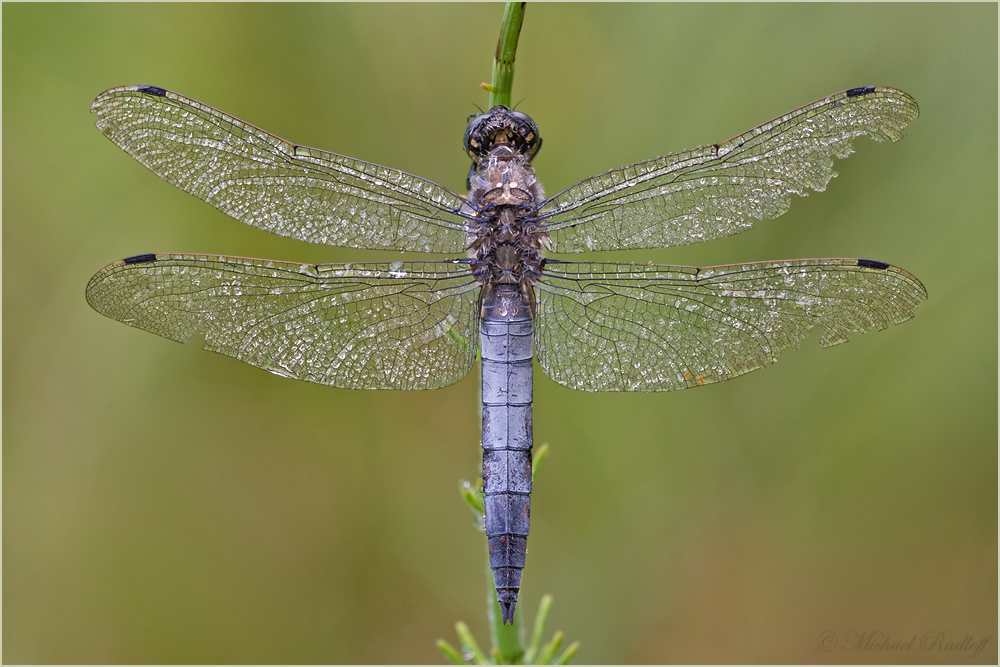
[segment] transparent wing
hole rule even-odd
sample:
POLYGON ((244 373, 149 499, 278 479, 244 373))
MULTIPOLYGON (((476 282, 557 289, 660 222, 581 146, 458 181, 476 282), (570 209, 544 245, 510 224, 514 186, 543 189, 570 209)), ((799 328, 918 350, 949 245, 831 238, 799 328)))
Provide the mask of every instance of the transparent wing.
POLYGON ((540 209, 541 229, 549 232, 556 252, 572 252, 681 246, 726 237, 752 228, 752 221, 778 217, 789 208, 791 193, 804 196, 811 190, 822 191, 834 175, 833 158, 845 158, 854 151, 850 140, 865 134, 877 141, 901 139, 901 130, 919 115, 916 102, 904 92, 883 86, 850 89, 808 105, 727 141, 617 169, 580 182, 547 201, 540 209))
POLYGON ((857 259, 819 259, 759 263, 705 268, 604 263, 547 263, 542 280, 535 285, 537 303, 535 345, 538 362, 552 379, 570 388, 592 391, 669 391, 723 381, 757 369, 775 360, 779 350, 797 345, 815 325, 821 327, 823 347, 846 341, 849 333, 879 330, 908 319, 927 295, 921 283, 907 272, 884 263, 857 259))
POLYGON ((466 221, 457 213, 464 200, 445 188, 409 174, 316 149, 297 146, 203 104, 164 89, 148 86, 126 86, 105 91, 94 102, 90 111, 98 114, 97 127, 113 142, 161 178, 240 221, 266 231, 314 243, 365 249, 388 249, 446 253, 464 252, 466 244, 466 221))
POLYGON ((201 332, 205 337, 204 348, 233 357, 282 376, 350 389, 427 389, 446 386, 466 376, 476 357, 478 341, 478 287, 465 264, 447 262, 307 265, 221 256, 160 254, 135 256, 112 264, 95 275, 87 286, 87 300, 95 310, 113 319, 182 342, 201 332))

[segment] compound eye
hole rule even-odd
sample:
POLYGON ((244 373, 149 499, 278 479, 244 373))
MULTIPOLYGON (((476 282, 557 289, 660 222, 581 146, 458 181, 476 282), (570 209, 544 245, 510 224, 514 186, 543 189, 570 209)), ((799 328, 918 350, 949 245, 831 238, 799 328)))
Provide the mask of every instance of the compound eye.
POLYGON ((527 145, 527 152, 529 159, 535 157, 541 146, 541 139, 537 125, 530 116, 522 112, 514 111, 510 114, 521 124, 520 133, 527 145))
POLYGON ((470 121, 465 132, 463 139, 463 149, 474 161, 478 162, 480 157, 486 152, 487 148, 482 143, 483 139, 480 129, 487 118, 490 114, 481 114, 477 115, 470 115, 470 121))

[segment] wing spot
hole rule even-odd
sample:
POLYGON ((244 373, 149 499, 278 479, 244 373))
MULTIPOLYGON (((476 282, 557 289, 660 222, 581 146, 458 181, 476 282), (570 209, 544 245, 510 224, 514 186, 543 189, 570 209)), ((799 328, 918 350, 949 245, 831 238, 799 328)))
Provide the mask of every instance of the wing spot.
POLYGON ((138 92, 160 97, 165 97, 167 92, 165 89, 153 86, 141 86, 136 89, 138 92))
POLYGON ((876 86, 870 86, 866 87, 859 87, 850 89, 845 92, 848 98, 861 96, 872 93, 876 90, 876 86))
POLYGON ((153 262, 157 260, 156 254, 140 254, 142 255, 137 255, 126 258, 122 261, 127 265, 132 264, 146 263, 153 262))
POLYGON ((876 269, 881 270, 889 269, 890 265, 889 264, 873 260, 863 259, 859 259, 857 263, 859 267, 876 269))

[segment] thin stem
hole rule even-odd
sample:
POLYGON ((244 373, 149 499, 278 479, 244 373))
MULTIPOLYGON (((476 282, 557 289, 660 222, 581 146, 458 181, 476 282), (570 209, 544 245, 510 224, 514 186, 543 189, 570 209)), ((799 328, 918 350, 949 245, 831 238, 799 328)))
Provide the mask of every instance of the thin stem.
POLYGON ((537 658, 537 664, 552 664, 554 655, 563 641, 564 635, 562 631, 557 631, 554 635, 550 643, 543 647, 537 658))
POLYGON ((515 55, 526 3, 522 2, 507 2, 505 9, 500 34, 493 66, 489 108, 499 105, 511 107, 512 87, 515 55))
POLYGON ((459 665, 465 665, 467 664, 460 653, 449 644, 443 640, 438 640, 437 646, 442 653, 452 664, 459 665))
POLYGON ((460 622, 456 624, 456 631, 462 643, 464 652, 471 655, 471 663, 478 665, 485 665, 489 663, 468 628, 464 623, 460 622))
POLYGON ((573 642, 555 662, 555 664, 568 664, 573 657, 580 646, 579 642, 573 642))
POLYGON ((534 664, 540 649, 546 621, 552 602, 552 596, 547 594, 543 596, 535 621, 530 646, 525 656, 525 663, 530 664, 534 664))

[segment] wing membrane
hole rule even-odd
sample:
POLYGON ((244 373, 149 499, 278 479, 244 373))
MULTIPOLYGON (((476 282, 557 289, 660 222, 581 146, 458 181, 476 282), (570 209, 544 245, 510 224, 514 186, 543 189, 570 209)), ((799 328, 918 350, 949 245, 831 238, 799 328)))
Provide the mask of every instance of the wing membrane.
POLYGON ((752 228, 752 221, 778 217, 789 208, 791 193, 805 196, 810 189, 821 192, 835 175, 833 160, 853 153, 852 139, 865 134, 877 141, 901 139, 901 130, 919 115, 916 102, 903 91, 882 87, 868 87, 844 91, 793 111, 721 144, 702 147, 613 170, 578 183, 549 200, 540 208, 541 228, 549 232, 556 252, 572 252, 681 246, 726 237, 752 228))
POLYGON ((95 275, 87 286, 87 300, 100 314, 183 343, 197 333, 205 334, 204 347, 283 376, 338 387, 356 389, 431 389, 454 383, 467 374, 476 358, 478 339, 478 287, 465 264, 448 262, 308 265, 220 256, 159 254, 139 256, 116 262, 95 275))
POLYGON ((822 329, 821 345, 828 346, 846 341, 849 333, 882 329, 910 318, 927 295, 921 283, 908 272, 881 262, 852 259, 820 259, 761 263, 705 268, 604 263, 548 263, 541 281, 535 285, 537 304, 535 343, 538 362, 551 378, 569 388, 592 391, 671 391, 729 379, 774 362, 780 349, 796 346, 815 325, 822 329))
POLYGON ((457 213, 464 200, 437 184, 399 171, 315 149, 294 145, 215 109, 172 92, 149 86, 128 86, 109 90, 98 96, 90 109, 98 115, 97 127, 118 146, 169 183, 205 201, 241 222, 273 233, 315 243, 366 249, 388 249, 445 253, 463 252, 466 244, 466 221, 457 213))

